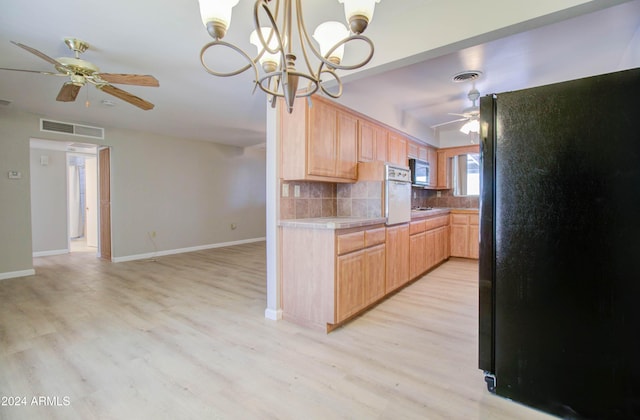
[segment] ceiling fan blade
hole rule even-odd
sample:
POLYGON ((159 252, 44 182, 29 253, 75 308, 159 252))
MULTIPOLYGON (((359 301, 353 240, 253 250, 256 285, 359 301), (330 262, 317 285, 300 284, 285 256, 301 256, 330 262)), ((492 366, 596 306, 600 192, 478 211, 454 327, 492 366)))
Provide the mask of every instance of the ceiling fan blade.
POLYGON ((97 85, 96 87, 104 91, 105 92, 125 101, 144 110, 149 110, 154 108, 154 104, 153 104, 138 97, 114 86, 107 84, 105 85, 97 85))
POLYGON ((57 96, 56 100, 63 102, 71 102, 75 101, 78 94, 82 86, 81 85, 77 85, 71 82, 67 82, 63 84, 63 85, 57 96))
POLYGON ((105 73, 101 73, 97 75, 102 79, 110 83, 133 85, 152 87, 158 87, 159 83, 157 79, 150 75, 125 74, 105 73))
POLYGON ((469 118, 464 117, 466 118, 462 118, 446 122, 430 126, 432 127, 430 128, 435 128, 446 125, 451 124, 456 122, 465 121, 469 119, 469 118))
POLYGON ((23 44, 14 41, 10 41, 10 42, 19 47, 24 49, 29 52, 54 65, 55 66, 60 66, 64 67, 64 65, 56 60, 37 50, 33 48, 23 44))
POLYGON ((22 72, 38 73, 41 74, 59 76, 67 76, 64 74, 42 71, 30 70, 20 69, 4 68, 0 67, 0 70, 4 70, 22 72))

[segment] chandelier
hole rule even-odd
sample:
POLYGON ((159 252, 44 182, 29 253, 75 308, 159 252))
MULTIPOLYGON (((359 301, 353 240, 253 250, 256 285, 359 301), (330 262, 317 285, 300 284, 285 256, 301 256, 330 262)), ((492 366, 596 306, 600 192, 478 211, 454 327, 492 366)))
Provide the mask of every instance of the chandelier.
POLYGON ((344 5, 345 14, 350 30, 339 22, 331 21, 320 24, 312 35, 319 47, 319 51, 305 27, 300 0, 255 0, 253 14, 255 29, 249 37, 250 43, 256 46, 257 54, 252 57, 236 45, 222 40, 230 26, 232 9, 240 0, 199 0, 200 10, 203 23, 214 41, 205 44, 200 53, 200 60, 207 73, 222 77, 234 76, 250 69, 254 72, 254 92, 257 87, 272 97, 272 105, 275 106, 275 98, 283 97, 289 113, 293 111, 294 98, 311 96, 319 90, 334 99, 342 96, 342 82, 335 70, 354 70, 367 64, 373 56, 374 46, 370 39, 362 35, 373 17, 375 5, 381 0, 337 0, 344 5), (206 51, 215 46, 227 47, 235 51, 247 60, 247 64, 231 72, 219 72, 214 70, 205 62, 204 55, 206 51), (342 63, 345 43, 360 39, 369 46, 368 55, 358 63, 346 65, 342 63), (296 31, 305 67, 304 72, 297 68, 293 45, 296 31), (337 86, 336 91, 331 91, 323 85, 322 76, 335 81, 337 86), (306 79, 307 87, 299 88, 299 79, 306 79), (261 23, 261 9, 266 17, 266 26, 261 23), (295 5, 295 27, 293 19, 295 5), (314 63, 309 59, 315 57, 314 63))

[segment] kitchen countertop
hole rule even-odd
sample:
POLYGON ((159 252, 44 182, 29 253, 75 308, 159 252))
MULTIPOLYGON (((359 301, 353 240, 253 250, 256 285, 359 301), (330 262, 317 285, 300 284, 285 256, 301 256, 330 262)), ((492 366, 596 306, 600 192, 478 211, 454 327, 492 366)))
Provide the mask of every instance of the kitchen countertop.
POLYGON ((351 217, 323 217, 319 218, 291 219, 279 220, 279 226, 284 227, 289 227, 315 229, 342 229, 367 226, 379 224, 383 224, 386 222, 386 218, 373 218, 351 217))
POLYGON ((448 214, 452 212, 456 213, 477 214, 479 209, 471 208, 433 208, 430 210, 411 210, 411 220, 433 217, 448 214))
MULTIPOLYGON (((314 229, 331 229, 331 230, 361 227, 386 223, 386 218, 382 217, 376 218, 348 217, 320 217, 318 218, 290 219, 280 220, 278 224, 282 227, 288 227, 314 229)), ((457 213, 477 214, 479 209, 461 208, 434 208, 430 210, 411 210, 411 220, 427 218, 444 215, 448 214, 452 212, 457 213)))

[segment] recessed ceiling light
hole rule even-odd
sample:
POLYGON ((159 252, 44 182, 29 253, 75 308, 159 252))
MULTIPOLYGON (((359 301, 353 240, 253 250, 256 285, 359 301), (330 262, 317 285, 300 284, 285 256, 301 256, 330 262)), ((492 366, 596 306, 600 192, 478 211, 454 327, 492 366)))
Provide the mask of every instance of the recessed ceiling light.
POLYGON ((464 71, 456 74, 452 76, 452 81, 456 83, 458 83, 472 81, 476 80, 480 78, 482 74, 482 72, 477 70, 466 70, 464 71))
POLYGON ((113 107, 117 104, 113 101, 104 99, 100 102, 105 106, 113 107))

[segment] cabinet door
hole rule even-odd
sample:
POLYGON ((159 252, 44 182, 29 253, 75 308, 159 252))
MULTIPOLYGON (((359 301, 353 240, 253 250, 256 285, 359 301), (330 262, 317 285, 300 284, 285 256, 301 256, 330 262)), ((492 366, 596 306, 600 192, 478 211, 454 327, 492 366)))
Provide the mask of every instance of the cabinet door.
POLYGON ((398 288, 409 281, 409 224, 387 227, 386 253, 387 257, 386 280, 385 292, 387 293, 398 288))
POLYGON ((451 236, 450 240, 451 244, 451 256, 458 257, 468 257, 468 245, 469 231, 468 216, 463 214, 451 214, 451 236))
POLYGON ((363 162, 376 161, 376 133, 373 125, 365 121, 360 121, 359 133, 358 156, 358 161, 363 162))
POLYGON ((426 270, 430 269, 436 265, 436 230, 432 229, 425 233, 425 254, 426 270))
POLYGON ((365 298, 364 296, 365 306, 376 301, 384 296, 385 292, 386 262, 386 248, 384 243, 365 250, 365 255, 364 268, 365 272, 364 279, 364 288, 365 298))
POLYGON ((430 172, 436 176, 436 188, 441 189, 451 189, 450 174, 451 159, 447 158, 447 155, 445 151, 437 151, 436 158, 436 167, 435 171, 430 172))
POLYGON ((470 217, 469 231, 468 244, 469 242, 468 249, 468 257, 478 259, 479 257, 479 226, 476 221, 478 220, 477 216, 470 217), (476 224, 474 224, 474 219, 475 217, 476 224))
POLYGON ((419 146, 418 151, 418 159, 424 161, 429 161, 428 152, 428 148, 423 146, 419 146))
POLYGON ((383 162, 387 162, 388 152, 388 132, 381 127, 376 127, 376 153, 375 160, 383 162))
POLYGON ((437 165, 438 167, 437 156, 437 152, 435 148, 427 147, 426 150, 427 159, 425 159, 429 162, 430 168, 430 175, 429 186, 436 188, 437 184, 437 176, 438 172, 437 165))
POLYGON ((435 264, 442 262, 445 258, 445 248, 446 250, 445 241, 445 235, 446 227, 442 227, 435 230, 435 264))
POLYGON ((336 171, 337 135, 337 122, 336 109, 321 101, 315 101, 310 111, 310 124, 308 140, 307 165, 308 175, 325 176, 333 177, 336 171))
POLYGON ((409 142, 408 145, 408 152, 407 154, 409 158, 412 158, 419 159, 419 145, 413 142, 409 142))
POLYGON ((337 134, 336 145, 337 149, 336 162, 336 167, 335 177, 344 178, 355 180, 357 179, 358 143, 358 123, 357 118, 350 114, 342 111, 337 111, 337 134))
POLYGON ((354 252, 337 257, 336 301, 337 305, 336 310, 336 317, 338 323, 352 315, 365 306, 364 293, 364 268, 365 254, 364 250, 354 252))
POLYGON ((426 271, 425 248, 425 233, 423 232, 410 236, 410 246, 409 244, 410 257, 409 264, 410 278, 413 279, 417 277, 426 271))
POLYGON ((407 140, 397 134, 393 133, 389 133, 388 146, 388 158, 389 162, 404 166, 407 166, 407 158, 408 154, 407 147, 407 140))

